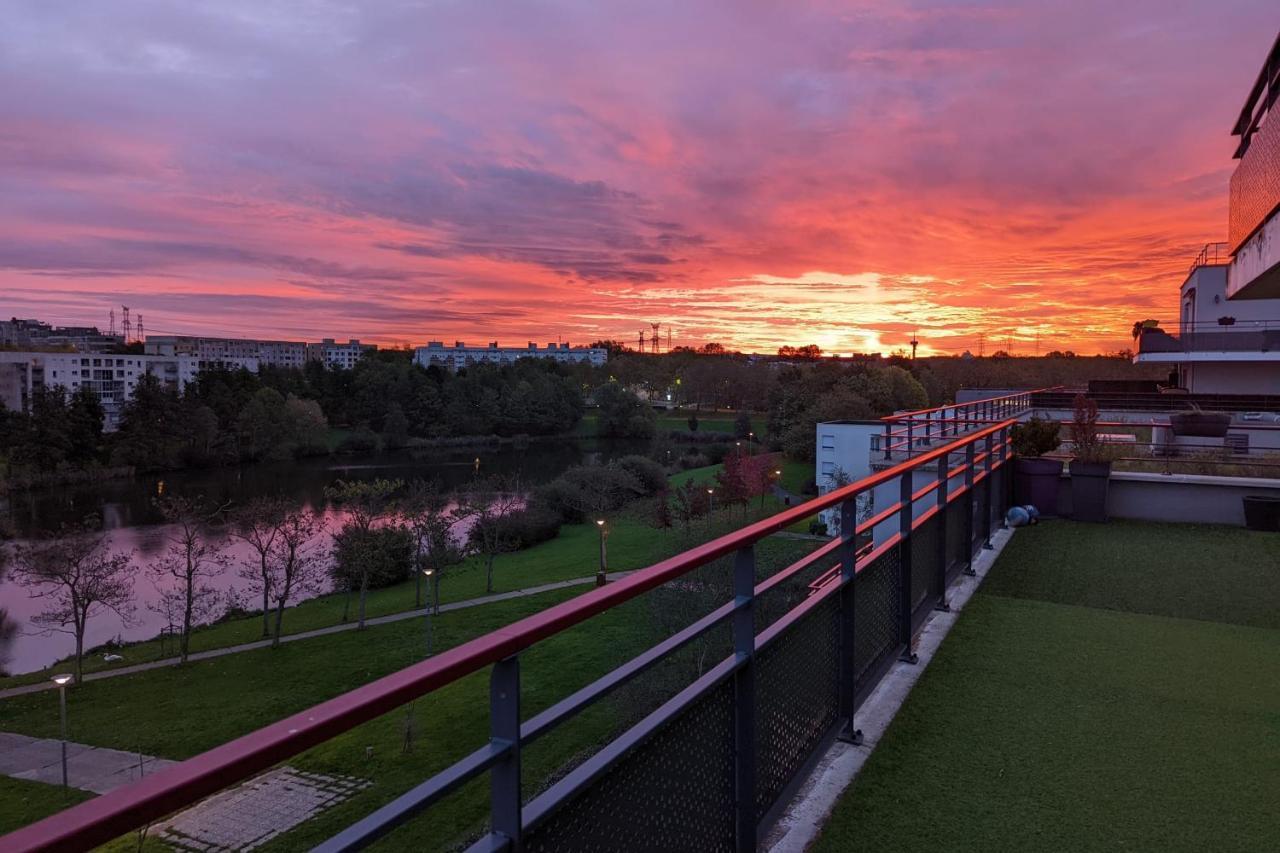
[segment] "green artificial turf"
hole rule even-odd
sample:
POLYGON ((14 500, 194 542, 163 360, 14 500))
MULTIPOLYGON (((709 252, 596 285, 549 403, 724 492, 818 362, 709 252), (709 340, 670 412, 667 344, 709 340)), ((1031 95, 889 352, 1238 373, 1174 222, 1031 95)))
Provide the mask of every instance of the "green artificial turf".
POLYGON ((1061 850, 1272 851, 1280 830, 1280 632, 1273 621, 1280 604, 1273 578, 1262 570, 1280 543, 1231 528, 1116 523, 1094 526, 1056 522, 1018 531, 911 694, 850 790, 841 798, 816 847, 816 851, 1061 850))

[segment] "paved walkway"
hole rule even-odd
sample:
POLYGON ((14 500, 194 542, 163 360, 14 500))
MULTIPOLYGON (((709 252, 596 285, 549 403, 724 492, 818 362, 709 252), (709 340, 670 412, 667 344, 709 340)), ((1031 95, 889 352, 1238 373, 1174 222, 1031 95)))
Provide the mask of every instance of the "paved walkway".
MULTIPOLYGON (((439 612, 444 613, 576 586, 582 586, 595 583, 595 575, 567 580, 440 605, 439 612)), ((84 674, 84 681, 92 681, 137 673, 180 664, 180 658, 174 657, 125 666, 84 674)), ((190 662, 205 660, 242 652, 271 647, 271 640, 267 639, 194 653, 187 656, 190 662)), ((328 635, 357 629, 359 624, 355 621, 282 636, 280 642, 285 643, 328 635)), ((0 690, 0 699, 4 699, 57 688, 49 679, 36 683, 0 690)), ((366 619, 366 626, 381 625, 425 616, 427 609, 423 608, 366 619)), ((606 575, 609 580, 619 580, 632 572, 617 572, 606 575)))
MULTIPOLYGON (((101 794, 175 763, 169 760, 122 751, 69 742, 67 746, 68 766, 68 784, 73 787, 101 794)), ((61 784, 61 741, 0 732, 0 775, 52 784, 61 784)))

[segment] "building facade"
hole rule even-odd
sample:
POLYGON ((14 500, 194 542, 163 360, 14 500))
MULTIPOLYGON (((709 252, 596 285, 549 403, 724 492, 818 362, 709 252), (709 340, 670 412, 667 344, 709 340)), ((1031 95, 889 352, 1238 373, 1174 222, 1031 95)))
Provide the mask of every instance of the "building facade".
POLYGON ((333 369, 351 369, 366 353, 377 350, 376 345, 368 344, 362 344, 359 340, 352 339, 345 343, 340 343, 331 338, 325 338, 319 343, 307 343, 306 352, 308 361, 318 361, 333 369))
POLYGON ((104 410, 104 429, 111 432, 117 428, 125 403, 131 398, 138 382, 145 375, 155 376, 159 381, 181 391, 203 370, 216 368, 259 370, 256 359, 236 359, 213 361, 189 355, 166 356, 123 354, 31 352, 0 351, 0 402, 11 411, 27 411, 34 393, 45 388, 63 388, 69 396, 84 387, 99 396, 104 410))
POLYGON ((23 350, 46 349, 64 349, 82 352, 103 352, 124 345, 123 335, 104 334, 96 327, 56 327, 38 320, 12 317, 9 321, 0 320, 0 346, 23 350))
POLYGON ((307 344, 303 342, 171 335, 160 336, 148 335, 144 346, 145 354, 169 357, 188 356, 209 362, 222 363, 238 363, 251 360, 262 366, 302 369, 307 359, 307 344))
POLYGON ((1240 140, 1234 156, 1239 161, 1230 181, 1229 247, 1232 257, 1228 274, 1227 297, 1232 300, 1280 299, 1280 119, 1269 115, 1280 95, 1280 40, 1278 36, 1246 99, 1232 132, 1240 140))
POLYGON ((605 364, 607 360, 607 350, 600 348, 572 348, 569 343, 548 343, 545 348, 539 348, 535 342, 529 342, 526 347, 501 347, 496 341, 484 346, 469 346, 459 340, 451 347, 446 347, 441 341, 431 341, 424 347, 415 348, 414 362, 424 367, 439 366, 456 372, 472 364, 512 364, 523 358, 537 358, 550 359, 563 363, 585 363, 597 366, 605 364))

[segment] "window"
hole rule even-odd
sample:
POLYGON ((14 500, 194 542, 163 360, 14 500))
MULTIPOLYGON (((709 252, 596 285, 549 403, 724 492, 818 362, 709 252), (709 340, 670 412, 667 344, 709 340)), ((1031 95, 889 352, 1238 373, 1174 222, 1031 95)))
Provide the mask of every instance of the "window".
POLYGON ((821 444, 822 449, 826 449, 835 450, 835 436, 832 434, 823 434, 821 444))

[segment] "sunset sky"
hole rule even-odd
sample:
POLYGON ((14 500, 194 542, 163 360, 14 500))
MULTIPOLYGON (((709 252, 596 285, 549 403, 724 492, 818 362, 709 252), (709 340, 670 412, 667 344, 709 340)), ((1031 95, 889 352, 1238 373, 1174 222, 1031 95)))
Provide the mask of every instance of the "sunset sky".
POLYGON ((919 329, 923 353, 1014 347, 1094 352, 1125 347, 1135 318, 1176 316, 1176 290, 1201 243, 1225 238, 1232 123, 1280 25, 1274 0, 1024 0, 1020 2, 614 2, 270 2, 266 0, 66 2, 7 0, 0 44, 0 314, 106 326, 108 310, 125 303, 150 331, 293 338, 352 337, 378 342, 634 339, 653 320, 673 325, 676 344, 716 340, 748 351, 815 342, 828 351, 892 351, 919 329))

